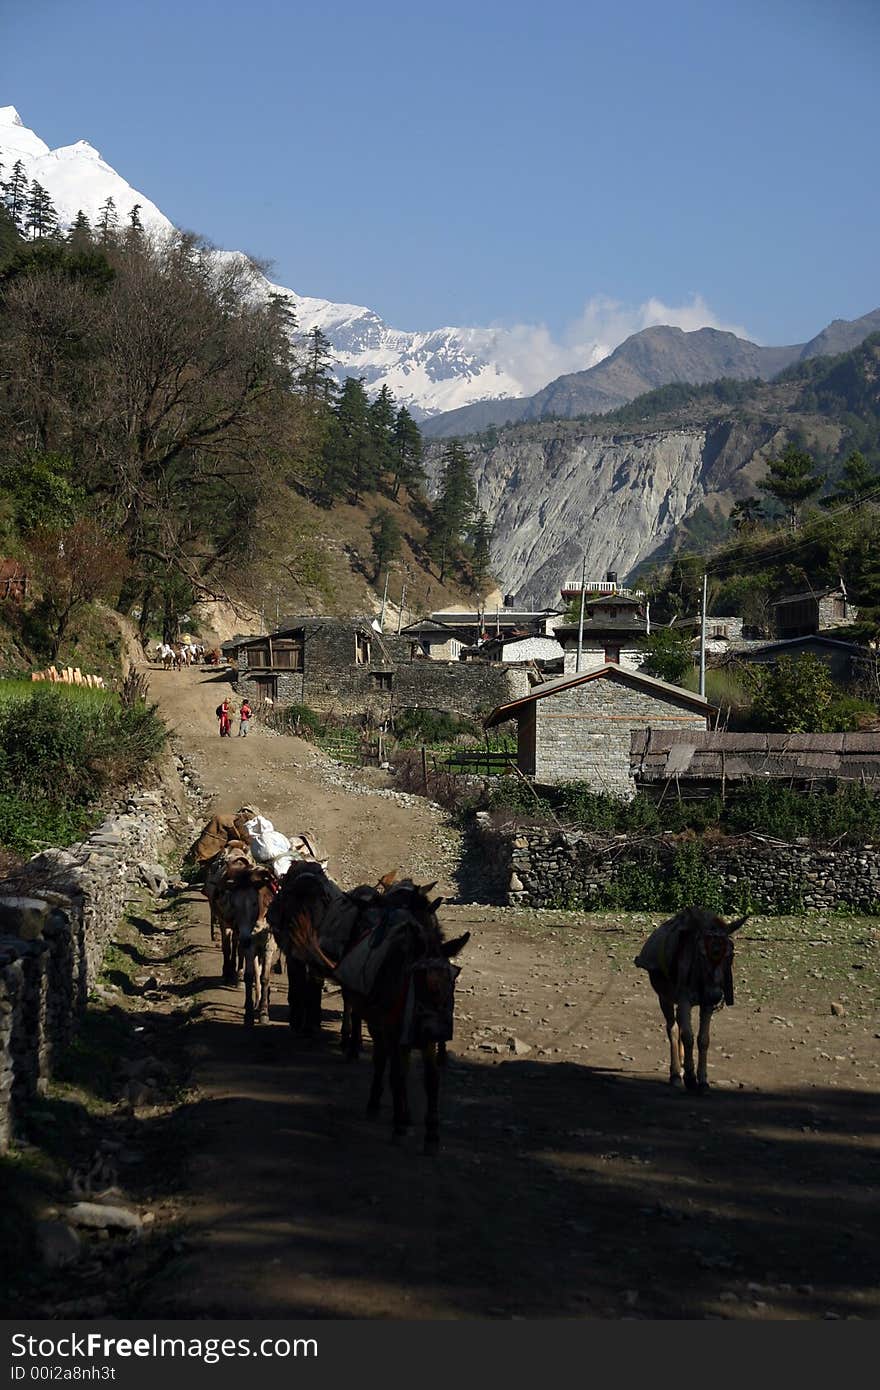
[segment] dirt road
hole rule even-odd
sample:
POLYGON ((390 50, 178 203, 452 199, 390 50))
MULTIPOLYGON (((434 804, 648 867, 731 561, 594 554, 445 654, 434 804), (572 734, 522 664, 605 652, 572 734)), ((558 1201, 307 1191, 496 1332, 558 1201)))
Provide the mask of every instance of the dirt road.
MULTIPOLYGON (((656 918, 506 910, 456 902, 440 913, 450 933, 469 928, 474 936, 462 957, 453 1055, 441 1098, 443 1149, 438 1159, 421 1156, 419 1072, 411 1078, 417 1125, 407 1147, 390 1145, 390 1116, 369 1122, 364 1115, 370 1061, 347 1065, 338 1050, 338 999, 327 995, 324 1036, 317 1042, 294 1041, 286 1025, 285 981, 278 979, 269 1028, 243 1029, 241 989, 218 987, 219 951, 209 944, 205 900, 193 892, 181 899, 187 974, 167 987, 166 1004, 191 1006, 185 1037, 192 1085, 182 1116, 187 1152, 182 1204, 187 1240, 172 1262, 139 1293, 139 1315, 457 1318, 466 1317, 876 1317, 880 1310, 874 1237, 880 1170, 877 1097, 880 1067, 876 1001, 878 934, 873 921, 766 919, 749 924, 737 939, 738 1006, 714 1020, 710 1097, 696 1099, 670 1090, 665 1081, 665 1041, 656 1002, 632 958, 656 918)), ((317 831, 335 877, 347 887, 396 868, 455 891, 456 834, 430 806, 353 790, 316 749, 255 727, 247 739, 219 739, 213 712, 228 687, 203 672, 150 672, 152 692, 220 809, 254 802, 284 831, 317 831)))

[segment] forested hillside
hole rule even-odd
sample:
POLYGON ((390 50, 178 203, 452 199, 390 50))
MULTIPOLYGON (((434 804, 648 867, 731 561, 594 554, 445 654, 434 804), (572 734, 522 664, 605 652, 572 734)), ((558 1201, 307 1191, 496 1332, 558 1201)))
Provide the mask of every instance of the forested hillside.
POLYGON ((331 376, 328 344, 319 330, 300 336, 284 299, 265 295, 264 282, 246 257, 218 255, 189 233, 149 236, 135 210, 122 227, 109 198, 94 228, 82 214, 64 237, 42 190, 21 190, 13 178, 6 182, 0 242, 0 555, 24 564, 37 602, 5 615, 13 630, 2 665, 14 654, 55 660, 98 597, 136 619, 143 637, 174 633, 199 601, 216 600, 266 617, 301 610, 347 612, 376 609, 388 574, 390 598, 397 602, 406 583, 408 607, 460 597, 486 583, 484 524, 475 511, 472 482, 452 482, 432 507, 424 496, 421 435, 409 413, 384 390, 370 403, 360 381, 350 377, 339 390, 331 376))

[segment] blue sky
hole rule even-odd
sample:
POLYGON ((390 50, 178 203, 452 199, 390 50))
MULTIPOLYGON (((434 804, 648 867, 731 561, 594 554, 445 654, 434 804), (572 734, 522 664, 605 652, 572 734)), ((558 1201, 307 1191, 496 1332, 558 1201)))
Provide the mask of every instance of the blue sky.
POLYGON ((303 3, 292 0, 154 0, 132 3, 104 0, 0 0, 0 96, 52 147, 85 138, 178 224, 273 261, 275 278, 300 293, 370 305, 398 328, 428 328, 446 324, 541 324, 561 336, 586 312, 638 326, 638 307, 653 299, 679 307, 699 297, 716 322, 743 327, 761 342, 801 342, 834 317, 854 317, 880 305, 877 78, 880 43, 880 6, 870 0, 705 0, 620 0, 616 3, 505 0, 303 3))

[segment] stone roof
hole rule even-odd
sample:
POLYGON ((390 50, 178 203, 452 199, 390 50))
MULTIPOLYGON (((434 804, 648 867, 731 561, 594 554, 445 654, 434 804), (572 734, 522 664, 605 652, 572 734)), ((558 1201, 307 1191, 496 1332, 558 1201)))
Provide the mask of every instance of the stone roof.
POLYGON ((666 730, 653 728, 634 731, 631 739, 630 770, 641 782, 678 781, 735 781, 778 779, 799 782, 818 780, 880 781, 880 732, 811 734, 761 733, 735 733, 715 731, 666 730))

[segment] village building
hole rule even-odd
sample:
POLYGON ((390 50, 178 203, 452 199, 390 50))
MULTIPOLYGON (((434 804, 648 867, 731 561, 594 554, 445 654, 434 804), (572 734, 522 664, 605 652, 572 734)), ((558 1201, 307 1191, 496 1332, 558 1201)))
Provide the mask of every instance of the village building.
MULTIPOLYGON (((618 665, 630 670, 639 670, 646 657, 645 641, 650 634, 650 616, 645 598, 614 593, 585 596, 580 671, 596 669, 607 664, 618 665)), ((576 673, 577 657, 581 627, 579 618, 575 623, 568 621, 554 625, 553 632, 564 651, 564 669, 566 673, 576 673)))
POLYGON ((516 609, 513 605, 512 596, 508 596, 503 607, 487 610, 440 610, 430 614, 430 621, 453 631, 464 646, 472 647, 489 638, 507 636, 514 633, 518 635, 551 636, 554 622, 558 621, 562 613, 562 609, 548 608, 538 610, 516 609))
POLYGON ((458 660, 465 645, 458 629, 428 617, 408 625, 402 629, 400 635, 410 641, 410 655, 414 658, 424 657, 441 661, 458 660))
POLYGON ((593 790, 623 797, 632 797, 635 787, 630 767, 631 734, 656 727, 680 729, 702 733, 713 724, 718 711, 702 697, 613 662, 579 674, 567 675, 533 686, 529 693, 495 709, 483 723, 488 730, 512 719, 517 722, 517 766, 522 774, 540 784, 557 784, 572 781, 585 781, 593 790))
POLYGON ((842 586, 792 595, 776 601, 772 606, 775 636, 780 640, 790 639, 822 632, 854 622, 857 618, 857 610, 850 604, 846 591, 842 586))
POLYGON ((638 789, 661 795, 681 795, 687 797, 722 793, 738 785, 774 780, 803 791, 819 788, 832 788, 843 782, 880 785, 880 732, 814 734, 725 732, 718 730, 677 729, 666 726, 632 731, 630 772, 638 789))
POLYGON ((748 650, 737 654, 739 659, 750 664, 775 665, 784 657, 797 658, 805 654, 813 655, 827 665, 835 681, 846 684, 868 673, 877 661, 877 655, 868 648, 855 643, 843 641, 823 634, 816 633, 805 636, 760 644, 752 644, 748 650))
POLYGON ((402 709, 434 709, 476 718, 499 703, 526 692, 529 684, 527 671, 495 663, 465 663, 457 659, 442 662, 414 654, 411 638, 381 633, 371 618, 291 617, 270 633, 244 637, 223 646, 236 668, 234 688, 255 706, 304 705, 321 712, 386 722, 402 709))
POLYGON ((508 635, 488 637, 476 647, 466 648, 464 653, 465 659, 476 657, 487 660, 508 663, 533 663, 536 669, 549 673, 564 673, 564 649, 561 643, 554 637, 531 634, 514 630, 508 635))
MULTIPOLYGON (((743 617, 731 615, 716 616, 706 615, 706 647, 707 657, 723 657, 731 653, 748 650, 755 641, 764 640, 752 635, 753 630, 744 625, 743 617)), ((701 634, 701 616, 678 618, 670 625, 686 632, 699 645, 701 634)))

